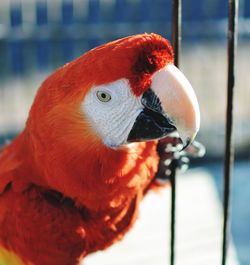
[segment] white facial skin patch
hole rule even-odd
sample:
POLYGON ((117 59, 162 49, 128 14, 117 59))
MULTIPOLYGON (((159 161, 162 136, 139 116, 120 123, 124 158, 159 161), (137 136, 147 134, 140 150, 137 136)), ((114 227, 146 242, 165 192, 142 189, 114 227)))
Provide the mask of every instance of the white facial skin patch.
POLYGON ((129 134, 139 113, 143 110, 143 106, 141 103, 141 98, 134 95, 127 79, 120 79, 114 82, 94 87, 93 86, 84 99, 82 106, 84 112, 95 130, 96 130, 103 140, 104 144, 110 147, 116 147, 126 143, 129 134))

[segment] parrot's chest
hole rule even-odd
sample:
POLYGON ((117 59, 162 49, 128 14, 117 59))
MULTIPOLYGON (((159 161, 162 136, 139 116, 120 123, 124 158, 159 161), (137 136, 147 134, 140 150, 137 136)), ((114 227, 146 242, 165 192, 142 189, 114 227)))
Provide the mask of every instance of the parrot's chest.
MULTIPOLYGON (((39 188, 33 187, 23 193, 16 193, 11 189, 5 192, 0 198, 0 209, 6 206, 5 217, 2 223, 0 223, 0 243, 4 248, 8 250, 3 257, 6 260, 13 260, 13 255, 24 262, 25 265, 29 264, 36 265, 47 265, 78 264, 78 260, 86 252, 86 237, 84 227, 84 218, 79 210, 71 206, 70 200, 61 201, 59 197, 53 196, 41 192, 39 188)), ((6 263, 9 265, 13 263, 6 263)))
MULTIPOLYGON (((72 199, 66 198, 60 192, 44 190, 35 185, 22 192, 14 192, 11 186, 0 197, 0 208, 4 213, 4 218, 0 219, 0 244, 12 250, 20 259, 24 259, 32 262, 32 265, 45 265, 79 264, 80 259, 90 253, 99 250, 106 248, 116 241, 122 238, 136 220, 139 203, 152 180, 157 169, 158 159, 153 142, 150 144, 143 144, 140 150, 123 161, 122 173, 122 180, 109 182, 104 180, 102 183, 107 186, 100 186, 100 179, 91 182, 91 189, 78 183, 80 197, 85 193, 85 196, 80 203, 76 204, 83 206, 78 208, 72 199), (90 207, 92 205, 101 207, 90 207)), ((69 179, 76 182, 76 175, 69 179)), ((106 174, 110 169, 110 162, 105 173, 106 174)))
POLYGON ((133 199, 126 202, 119 207, 110 209, 102 213, 102 215, 98 215, 94 218, 89 220, 86 226, 86 238, 89 248, 88 253, 103 249, 111 245, 116 241, 122 239, 123 235, 127 232, 132 225, 136 219, 138 211, 139 201, 139 197, 135 196, 133 199))
POLYGON ((4 259, 10 258, 13 259, 13 253, 22 260, 23 256, 26 260, 33 261, 29 264, 40 265, 48 265, 77 264, 81 258, 91 252, 102 249, 110 245, 127 231, 131 224, 135 215, 137 206, 135 199, 120 207, 99 212, 92 212, 84 208, 80 209, 75 207, 73 201, 69 199, 61 197, 59 193, 42 193, 35 188, 33 188, 23 194, 14 193, 12 190, 7 191, 5 195, 0 197, 0 209, 7 200, 9 211, 6 212, 6 222, 0 223, 0 244, 11 248, 11 252, 5 253, 4 259))

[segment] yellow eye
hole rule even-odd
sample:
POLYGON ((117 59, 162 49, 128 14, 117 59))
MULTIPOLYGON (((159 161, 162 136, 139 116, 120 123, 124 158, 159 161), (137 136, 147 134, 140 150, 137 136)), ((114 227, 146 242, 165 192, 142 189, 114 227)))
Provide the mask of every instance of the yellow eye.
POLYGON ((111 95, 105 91, 97 91, 97 92, 96 94, 98 99, 103 102, 107 102, 111 100, 111 95))

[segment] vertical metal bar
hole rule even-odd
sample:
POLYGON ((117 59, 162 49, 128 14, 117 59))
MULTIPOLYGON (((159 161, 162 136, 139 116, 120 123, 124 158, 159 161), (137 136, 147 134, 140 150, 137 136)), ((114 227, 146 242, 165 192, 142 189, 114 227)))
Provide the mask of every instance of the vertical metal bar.
MULTIPOLYGON (((175 56, 174 58, 174 62, 177 67, 179 66, 179 55, 181 43, 181 0, 172 0, 172 43, 174 51, 175 56)), ((178 161, 174 159, 171 164, 171 173, 170 180, 172 188, 171 191, 171 226, 170 253, 170 265, 174 265, 175 263, 175 231, 176 209, 176 170, 178 161)))
POLYGON ((170 232, 171 230, 170 239, 170 265, 174 265, 175 263, 175 229, 176 211, 176 174, 177 160, 174 159, 171 164, 170 167, 171 173, 170 177, 171 187, 171 217, 170 232))
POLYGON ((231 174, 233 162, 234 155, 232 143, 233 129, 233 96, 235 81, 235 76, 234 78, 235 70, 235 57, 237 32, 238 12, 238 0, 229 0, 228 3, 229 12, 228 35, 228 62, 227 97, 226 125, 225 151, 224 170, 224 215, 223 234, 222 257, 222 265, 226 265, 226 259, 229 240, 230 228, 229 220, 230 216, 230 206, 231 184, 231 174))
POLYGON ((182 1, 180 0, 172 0, 172 43, 175 55, 174 62, 177 67, 179 66, 179 55, 181 47, 181 17, 182 1))

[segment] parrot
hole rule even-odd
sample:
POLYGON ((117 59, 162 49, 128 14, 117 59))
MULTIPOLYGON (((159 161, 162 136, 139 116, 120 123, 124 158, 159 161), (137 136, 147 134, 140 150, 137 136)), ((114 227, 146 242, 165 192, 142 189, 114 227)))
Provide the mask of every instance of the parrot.
POLYGON ((174 64, 174 53, 169 41, 160 35, 153 33, 144 33, 126 37, 112 41, 92 49, 53 72, 40 86, 30 110, 24 128, 14 140, 3 147, 0 154, 0 265, 76 265, 81 263, 88 254, 105 249, 123 238, 136 221, 140 203, 149 190, 154 186, 159 169, 160 158, 157 146, 160 140, 166 138, 172 133, 177 133, 184 149, 193 141, 200 127, 200 112, 197 98, 193 88, 185 76, 174 64))

